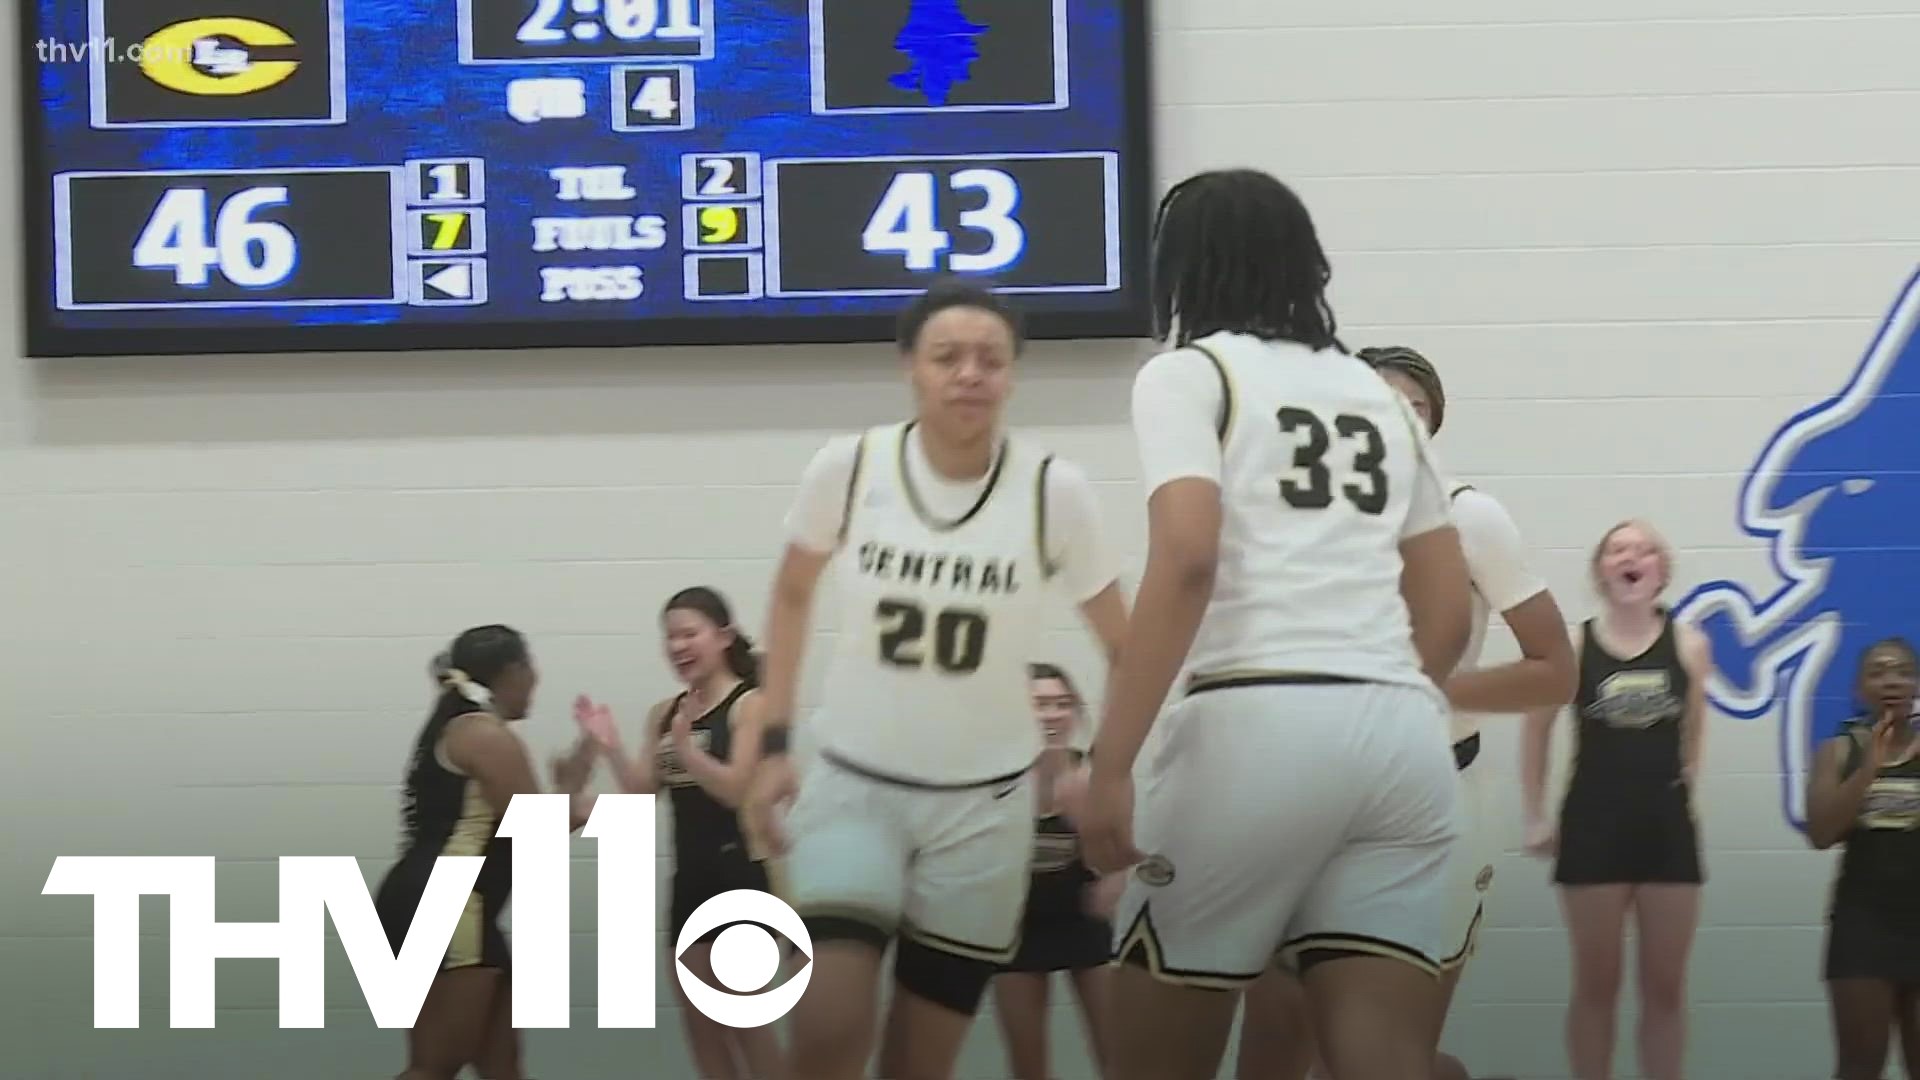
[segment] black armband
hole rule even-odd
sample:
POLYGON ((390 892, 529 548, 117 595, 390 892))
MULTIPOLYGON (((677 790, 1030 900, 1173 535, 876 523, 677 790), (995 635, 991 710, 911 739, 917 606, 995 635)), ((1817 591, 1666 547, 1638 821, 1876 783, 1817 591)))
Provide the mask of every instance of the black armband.
POLYGON ((769 726, 761 732, 761 752, 763 756, 779 755, 788 753, 790 728, 786 726, 769 726))

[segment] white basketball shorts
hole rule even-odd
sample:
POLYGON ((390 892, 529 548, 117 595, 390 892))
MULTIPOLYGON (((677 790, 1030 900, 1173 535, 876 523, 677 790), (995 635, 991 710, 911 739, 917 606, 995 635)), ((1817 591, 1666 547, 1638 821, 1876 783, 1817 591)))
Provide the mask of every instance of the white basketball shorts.
POLYGON ((1016 952, 1028 889, 1037 793, 1029 773, 984 786, 949 789, 912 786, 859 771, 824 756, 814 761, 801 777, 800 792, 785 823, 790 845, 781 869, 783 899, 805 919, 850 919, 889 937, 897 935, 961 957, 1005 964, 1016 952))
POLYGON ((1474 954, 1484 913, 1484 903, 1493 880, 1495 847, 1491 825, 1491 801, 1493 793, 1488 776, 1489 766, 1479 757, 1458 773, 1460 797, 1460 836, 1454 847, 1448 870, 1449 917, 1447 926, 1450 937, 1440 956, 1443 970, 1463 966, 1474 954))
POLYGON ((1131 875, 1114 919, 1117 957, 1143 965, 1163 981, 1222 989, 1238 989, 1257 979, 1277 957, 1293 966, 1302 954, 1322 950, 1399 958, 1437 975, 1456 934, 1448 919, 1448 867, 1458 830, 1458 785, 1443 701, 1432 689, 1368 683, 1307 683, 1240 679, 1225 687, 1194 692, 1164 718, 1173 728, 1137 780, 1135 844, 1148 857, 1131 875))

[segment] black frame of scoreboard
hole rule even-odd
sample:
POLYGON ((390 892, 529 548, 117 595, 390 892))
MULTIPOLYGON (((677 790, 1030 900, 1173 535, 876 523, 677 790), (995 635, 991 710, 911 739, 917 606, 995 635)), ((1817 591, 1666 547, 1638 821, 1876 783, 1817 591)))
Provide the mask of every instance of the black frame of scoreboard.
MULTIPOLYGON (((34 358, 344 352, 489 350, 793 344, 862 344, 894 341, 896 320, 890 314, 702 318, 447 322, 427 324, 82 329, 56 325, 54 181, 46 162, 46 115, 40 104, 39 66, 30 54, 21 56, 19 79, 23 171, 21 195, 25 354, 34 358)), ((1150 256, 1154 148, 1147 0, 1117 0, 1123 24, 1126 128, 1120 173, 1121 309, 1100 311, 1034 311, 1026 314, 1027 333, 1034 340, 1144 338, 1151 331, 1150 256)), ((41 38, 38 2, 19 0, 21 41, 41 38)))

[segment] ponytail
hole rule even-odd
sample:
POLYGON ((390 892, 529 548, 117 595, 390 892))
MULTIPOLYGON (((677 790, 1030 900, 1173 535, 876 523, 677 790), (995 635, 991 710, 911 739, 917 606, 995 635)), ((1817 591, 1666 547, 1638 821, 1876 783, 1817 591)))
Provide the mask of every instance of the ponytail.
POLYGON ((761 655, 754 650, 753 644, 747 636, 736 629, 734 635, 725 652, 725 661, 728 668, 734 676, 750 684, 757 684, 761 674, 761 655))

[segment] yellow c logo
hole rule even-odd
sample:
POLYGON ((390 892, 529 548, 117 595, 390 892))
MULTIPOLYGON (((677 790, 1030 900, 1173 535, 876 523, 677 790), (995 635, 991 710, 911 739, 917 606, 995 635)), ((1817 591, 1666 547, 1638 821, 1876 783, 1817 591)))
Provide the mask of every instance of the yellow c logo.
POLYGON ((177 92, 197 96, 233 96, 257 93, 286 81, 300 65, 298 60, 251 61, 244 53, 244 47, 283 47, 297 44, 288 33, 267 23, 236 17, 211 17, 180 22, 158 30, 142 43, 141 71, 155 83, 177 92), (233 63, 233 74, 218 75, 202 70, 203 64, 233 63), (243 46, 223 56, 216 38, 232 39, 243 46))

